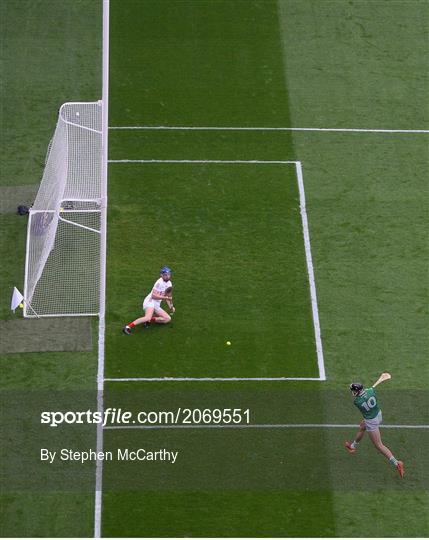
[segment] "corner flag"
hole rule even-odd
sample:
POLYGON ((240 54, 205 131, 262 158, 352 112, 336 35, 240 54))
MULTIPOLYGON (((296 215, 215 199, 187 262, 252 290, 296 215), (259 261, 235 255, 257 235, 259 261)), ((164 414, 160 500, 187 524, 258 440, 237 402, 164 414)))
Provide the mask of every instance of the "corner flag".
POLYGON ((15 309, 21 304, 24 299, 23 295, 20 292, 16 287, 14 287, 11 302, 11 311, 12 309, 15 313, 15 309))

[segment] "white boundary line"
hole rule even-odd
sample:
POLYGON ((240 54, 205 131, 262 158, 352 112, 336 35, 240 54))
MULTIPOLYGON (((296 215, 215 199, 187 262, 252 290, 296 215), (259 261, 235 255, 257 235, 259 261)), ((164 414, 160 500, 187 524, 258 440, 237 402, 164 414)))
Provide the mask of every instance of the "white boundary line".
POLYGON ((317 357, 318 362, 319 376, 321 380, 326 380, 323 351, 321 337, 317 298, 311 250, 310 238, 306 208, 306 203, 302 167, 301 161, 297 161, 295 165, 298 185, 299 189, 300 207, 303 231, 306 259, 307 269, 309 282, 313 321, 314 328, 317 357))
POLYGON ((239 381, 321 381, 326 380, 319 377, 309 377, 305 378, 297 377, 268 377, 262 378, 242 377, 244 378, 236 377, 201 377, 197 378, 189 377, 151 377, 153 378, 145 377, 141 378, 137 377, 136 378, 130 377, 132 378, 105 378, 104 382, 179 382, 198 381, 202 382, 223 381, 232 381, 230 382, 239 381))
POLYGON ((118 159, 114 160, 109 160, 109 163, 132 163, 151 164, 149 163, 158 164, 162 163, 179 164, 226 164, 296 164, 298 161, 270 160, 189 160, 184 160, 172 159, 168 160, 164 159, 118 159))
POLYGON ((110 126, 108 130, 156 130, 179 131, 278 131, 301 132, 343 132, 348 133, 352 132, 359 133, 375 133, 408 134, 422 134, 429 133, 429 130, 421 129, 382 129, 360 128, 321 128, 311 127, 307 128, 277 127, 218 127, 214 126, 210 127, 198 126, 110 126))
MULTIPOLYGON (((109 13, 110 7, 109 0, 103 0, 103 36, 102 47, 103 51, 102 66, 102 184, 101 188, 102 202, 100 238, 101 242, 100 257, 100 293, 98 350, 97 385, 97 411, 102 414, 104 410, 104 372, 105 350, 105 316, 106 262, 107 228, 107 186, 108 164, 108 118, 109 96, 109 13)), ((102 498, 103 460, 96 460, 95 483, 94 516, 94 538, 101 538, 102 498)), ((103 451, 103 424, 97 424, 96 442, 97 454, 103 451)))
MULTIPOLYGON (((181 424, 173 425, 129 425, 105 426, 104 429, 111 430, 138 429, 150 430, 159 429, 292 429, 296 428, 300 429, 315 428, 357 428, 359 424, 205 424, 193 424, 195 425, 181 424)), ((382 423, 381 428, 392 429, 429 429, 429 425, 383 425, 382 423)))
POLYGON ((318 311, 317 299, 313 265, 312 260, 310 238, 306 208, 304 184, 301 161, 279 160, 168 160, 160 160, 110 160, 109 163, 158 163, 215 164, 294 164, 296 174, 299 193, 301 218, 306 257, 306 261, 310 292, 317 359, 319 373, 319 377, 263 377, 259 378, 245 377, 240 378, 210 377, 142 377, 118 378, 105 378, 104 381, 113 382, 135 382, 198 381, 202 382, 225 381, 325 381, 326 377, 318 311))

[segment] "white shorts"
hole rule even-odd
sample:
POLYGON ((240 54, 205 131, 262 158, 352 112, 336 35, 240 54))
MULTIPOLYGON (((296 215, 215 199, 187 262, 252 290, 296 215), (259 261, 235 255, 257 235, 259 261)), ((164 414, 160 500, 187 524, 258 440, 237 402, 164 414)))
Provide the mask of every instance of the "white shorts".
POLYGON ((379 412, 375 418, 371 419, 364 419, 365 427, 368 432, 375 431, 377 430, 382 422, 382 414, 380 410, 379 412))
POLYGON ((152 308, 155 310, 159 309, 160 307, 161 301, 155 300, 154 300, 150 297, 146 297, 143 303, 143 310, 145 310, 148 308, 152 308))

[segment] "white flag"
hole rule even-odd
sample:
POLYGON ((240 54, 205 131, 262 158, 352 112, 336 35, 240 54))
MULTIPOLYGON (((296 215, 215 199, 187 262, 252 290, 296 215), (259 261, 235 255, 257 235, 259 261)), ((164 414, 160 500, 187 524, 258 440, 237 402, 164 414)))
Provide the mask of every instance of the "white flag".
POLYGON ((15 313, 15 310, 21 303, 24 299, 23 295, 20 292, 16 287, 14 287, 13 292, 11 303, 11 311, 12 309, 15 313))

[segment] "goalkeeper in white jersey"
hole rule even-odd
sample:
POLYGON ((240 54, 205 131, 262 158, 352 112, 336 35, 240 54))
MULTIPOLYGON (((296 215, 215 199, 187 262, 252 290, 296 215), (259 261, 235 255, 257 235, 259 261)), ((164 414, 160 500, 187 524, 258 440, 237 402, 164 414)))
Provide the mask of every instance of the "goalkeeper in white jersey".
POLYGON ((165 300, 172 314, 175 310, 172 298, 172 287, 171 276, 172 272, 170 268, 166 266, 160 270, 160 277, 155 283, 151 291, 144 300, 143 305, 144 315, 123 327, 123 332, 128 335, 132 333, 132 329, 136 326, 142 324, 147 327, 150 323, 167 324, 171 321, 171 316, 165 310, 161 308, 161 302, 165 300))

